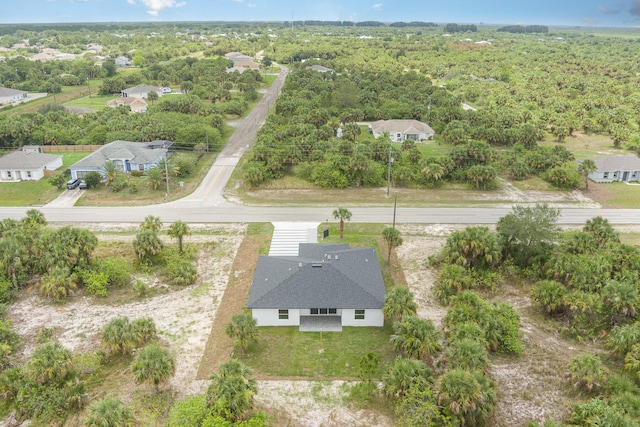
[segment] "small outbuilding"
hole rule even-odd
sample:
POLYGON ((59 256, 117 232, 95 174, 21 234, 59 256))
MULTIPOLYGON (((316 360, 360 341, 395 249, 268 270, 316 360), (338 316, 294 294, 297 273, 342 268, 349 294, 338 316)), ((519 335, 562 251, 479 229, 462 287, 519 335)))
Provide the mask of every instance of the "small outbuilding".
POLYGON ((350 248, 348 244, 299 243, 299 256, 260 256, 256 268, 247 304, 259 326, 299 326, 301 331, 308 330, 341 330, 343 326, 383 326, 384 320, 382 309, 386 292, 375 248, 350 248))
POLYGON ((24 91, 15 89, 9 88, 0 87, 0 106, 24 101, 28 98, 28 93, 24 91))

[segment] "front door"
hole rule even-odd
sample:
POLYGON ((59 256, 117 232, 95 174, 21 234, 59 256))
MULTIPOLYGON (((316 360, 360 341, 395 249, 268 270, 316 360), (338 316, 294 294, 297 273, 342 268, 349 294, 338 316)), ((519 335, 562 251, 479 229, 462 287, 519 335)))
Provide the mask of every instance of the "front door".
POLYGON ((22 179, 21 175, 21 171, 16 171, 16 178, 17 180, 21 180, 22 179))
POLYGON ((623 173, 623 177, 622 181, 624 182, 628 182, 628 178, 629 172, 624 171, 626 172, 623 173))

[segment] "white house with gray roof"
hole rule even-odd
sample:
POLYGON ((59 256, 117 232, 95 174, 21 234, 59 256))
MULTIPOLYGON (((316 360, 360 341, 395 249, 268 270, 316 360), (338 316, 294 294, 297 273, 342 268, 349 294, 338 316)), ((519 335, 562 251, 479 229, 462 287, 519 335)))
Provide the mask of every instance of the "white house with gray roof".
POLYGON ((374 122, 370 123, 369 127, 371 132, 375 138, 382 136, 387 132, 392 141, 398 143, 408 140, 412 140, 418 142, 425 140, 429 140, 434 138, 435 134, 434 130, 426 124, 416 120, 379 120, 374 122))
POLYGON ((159 98, 164 95, 161 88, 154 86, 143 84, 135 86, 125 89, 121 91, 121 97, 130 97, 146 99, 148 97, 148 93, 153 91, 157 93, 159 98))
POLYGON ((42 153, 34 149, 29 149, 23 150, 15 151, 0 158, 0 181, 4 182, 13 181, 37 181, 44 177, 46 170, 52 171, 57 169, 63 165, 62 156, 42 153))
POLYGON ((601 183, 620 182, 640 182, 640 157, 633 155, 625 155, 623 156, 609 156, 592 158, 597 167, 596 171, 589 174, 588 178, 595 182, 601 183))
POLYGON ((299 326, 301 331, 307 326, 319 323, 328 326, 327 330, 340 330, 344 326, 383 326, 384 320, 382 309, 386 292, 375 248, 350 248, 348 244, 334 244, 300 243, 298 256, 259 256, 247 304, 259 326, 299 326))
POLYGON ((24 91, 15 89, 0 87, 0 105, 5 105, 18 102, 25 101, 28 97, 28 93, 24 91))
POLYGON ((107 161, 111 161, 124 173, 128 173, 134 170, 141 171, 145 171, 155 166, 164 158, 169 156, 169 150, 173 143, 169 141, 135 142, 117 140, 105 145, 93 153, 70 166, 71 178, 84 178, 86 174, 92 171, 96 171, 103 174, 103 167, 107 161))

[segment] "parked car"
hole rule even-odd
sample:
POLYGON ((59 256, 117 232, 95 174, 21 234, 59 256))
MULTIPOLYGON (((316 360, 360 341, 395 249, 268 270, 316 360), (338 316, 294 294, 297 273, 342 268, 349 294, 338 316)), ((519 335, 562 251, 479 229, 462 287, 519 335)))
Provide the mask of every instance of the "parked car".
POLYGON ((169 87, 163 87, 162 86, 161 91, 164 94, 171 93, 172 91, 173 90, 169 87))
POLYGON ((81 180, 78 188, 82 190, 88 189, 88 184, 83 180, 81 180))
POLYGON ((77 188, 80 184, 81 180, 79 179, 72 179, 67 182, 66 186, 69 190, 77 188))

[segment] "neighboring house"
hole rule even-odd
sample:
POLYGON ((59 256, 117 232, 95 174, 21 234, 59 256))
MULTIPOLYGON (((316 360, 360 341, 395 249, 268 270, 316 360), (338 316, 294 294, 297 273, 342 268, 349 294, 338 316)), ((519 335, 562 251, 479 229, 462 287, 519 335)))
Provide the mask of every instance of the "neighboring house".
POLYGON ((154 86, 143 84, 129 88, 125 89, 121 91, 121 97, 130 97, 141 98, 146 99, 149 92, 154 91, 158 94, 158 97, 164 96, 161 88, 154 86))
POLYGON ((334 72, 334 70, 320 65, 314 65, 306 67, 306 69, 311 69, 318 72, 325 73, 330 72, 334 72))
POLYGON ((611 156, 592 158, 597 167, 596 171, 589 174, 588 178, 595 182, 601 183, 618 182, 640 182, 640 157, 633 155, 626 155, 624 156, 611 156))
POLYGON ((260 66, 253 58, 247 55, 242 54, 238 52, 231 52, 225 55, 226 58, 232 60, 234 64, 232 71, 240 71, 241 74, 245 69, 259 70, 260 66))
POLYGON ((40 152, 40 147, 34 146, 25 146, 23 150, 15 151, 0 158, 0 181, 25 181, 23 180, 36 181, 44 177, 46 170, 55 170, 62 166, 62 156, 50 154, 45 154, 40 152))
POLYGON ((128 106, 131 110, 131 112, 138 113, 144 113, 147 111, 148 105, 146 101, 141 98, 127 97, 120 97, 108 101, 107 106, 114 108, 124 106, 128 106))
POLYGON ((350 248, 348 244, 334 244, 300 243, 298 256, 260 256, 257 265, 247 304, 259 326, 300 326, 317 321, 331 320, 340 327, 345 326, 384 326, 384 317, 382 311, 385 294, 385 287, 375 249, 369 248, 350 248))
POLYGON ((123 172, 128 173, 134 170, 141 171, 145 171, 155 166, 164 158, 169 156, 169 150, 173 143, 169 141, 135 142, 117 140, 103 146, 103 147, 69 167, 72 179, 79 178, 84 178, 86 174, 92 171, 96 171, 101 173, 105 163, 109 160, 115 163, 118 168, 123 172))
POLYGON ((424 140, 429 140, 434 138, 435 133, 433 129, 426 124, 415 120, 380 120, 371 123, 369 126, 371 133, 377 138, 387 133, 392 141, 397 143, 407 140, 412 140, 418 142, 424 140))
POLYGON ((119 56, 114 59, 115 65, 118 67, 122 67, 122 68, 131 66, 131 62, 130 59, 124 56, 119 56))
POLYGON ((0 105, 4 105, 22 101, 26 100, 28 96, 27 92, 20 90, 13 89, 9 88, 0 87, 0 105))

